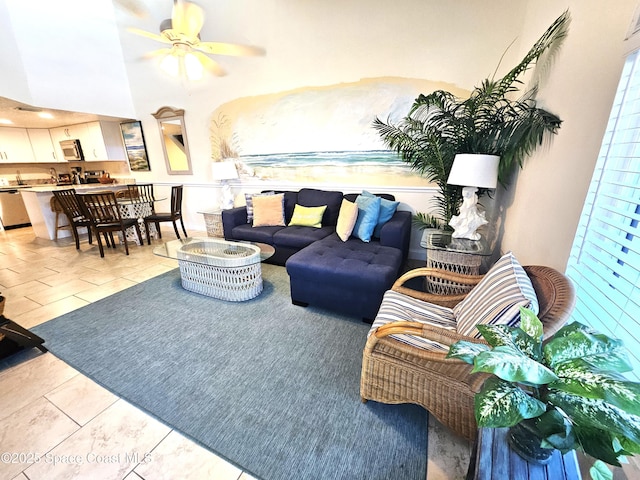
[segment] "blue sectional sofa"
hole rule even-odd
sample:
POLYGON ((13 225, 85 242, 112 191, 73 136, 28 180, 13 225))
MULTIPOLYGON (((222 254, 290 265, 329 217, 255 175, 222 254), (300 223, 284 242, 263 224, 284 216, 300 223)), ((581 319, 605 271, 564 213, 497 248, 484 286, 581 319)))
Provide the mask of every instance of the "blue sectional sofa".
MULTIPOLYGON (((352 235, 345 242, 335 233, 343 198, 354 203, 359 194, 344 194, 340 192, 306 188, 299 191, 272 192, 284 195, 284 214, 283 225, 254 226, 248 219, 251 214, 251 205, 222 211, 222 220, 225 239, 266 243, 275 247, 275 253, 268 262, 286 266, 290 279, 291 297, 293 303, 302 306, 312 305, 337 311, 362 318, 369 321, 375 317, 385 291, 389 289, 400 274, 408 253, 411 228, 411 212, 395 210, 391 218, 378 228, 376 236, 366 242, 352 235), (289 226, 297 204, 306 207, 326 206, 320 227, 300 226, 289 226)), ((387 194, 375 194, 391 203, 395 198, 387 194)))

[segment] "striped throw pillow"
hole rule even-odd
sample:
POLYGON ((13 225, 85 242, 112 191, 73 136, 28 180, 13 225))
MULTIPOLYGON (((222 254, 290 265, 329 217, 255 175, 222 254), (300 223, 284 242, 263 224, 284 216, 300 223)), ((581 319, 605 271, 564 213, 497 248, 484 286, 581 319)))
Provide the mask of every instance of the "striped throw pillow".
MULTIPOLYGON (((451 308, 431 304, 397 292, 390 290, 384 294, 381 306, 370 331, 369 335, 377 328, 385 324, 396 321, 419 322, 437 327, 455 331, 457 326, 451 308)), ((448 346, 427 339, 419 336, 404 334, 395 334, 390 337, 407 344, 427 350, 448 352, 448 346)))
POLYGON ((520 321, 519 307, 528 307, 537 314, 538 310, 538 303, 535 291, 527 274, 511 252, 507 252, 495 263, 483 278, 469 293, 464 300, 453 308, 453 313, 456 319, 458 333, 463 335, 481 338, 481 333, 476 329, 476 324, 504 324, 515 327, 520 321))

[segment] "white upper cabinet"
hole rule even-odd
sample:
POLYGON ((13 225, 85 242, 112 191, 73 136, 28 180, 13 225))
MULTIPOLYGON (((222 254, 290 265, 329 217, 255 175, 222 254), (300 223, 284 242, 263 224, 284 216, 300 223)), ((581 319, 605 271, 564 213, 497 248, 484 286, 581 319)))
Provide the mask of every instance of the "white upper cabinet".
POLYGON ((121 133, 120 126, 117 122, 96 122, 87 123, 89 149, 85 150, 83 145, 85 160, 123 160, 127 159, 121 133))
POLYGON ((36 162, 44 163, 47 162, 56 162, 64 160, 60 157, 56 157, 56 155, 49 129, 41 128, 36 129, 29 129, 27 130, 33 153, 36 162))
POLYGON ((27 131, 27 129, 22 128, 0 127, 0 163, 25 163, 34 162, 34 157, 27 131))
POLYGON ((55 150, 60 159, 64 159, 60 146, 60 141, 71 139, 79 139, 85 161, 126 160, 126 155, 122 139, 119 123, 115 122, 107 122, 97 121, 84 124, 79 124, 51 129, 50 131, 55 150))

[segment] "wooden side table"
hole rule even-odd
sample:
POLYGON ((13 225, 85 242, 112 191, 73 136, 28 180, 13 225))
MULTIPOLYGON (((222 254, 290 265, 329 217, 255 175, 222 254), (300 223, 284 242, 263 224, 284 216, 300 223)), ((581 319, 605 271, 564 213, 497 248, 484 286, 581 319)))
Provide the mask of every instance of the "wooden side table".
POLYGON ((203 215, 205 221, 207 233, 208 237, 215 237, 222 238, 224 237, 222 219, 222 210, 215 210, 213 211, 204 211, 199 213, 203 215))
MULTIPOLYGON (((485 257, 489 257, 492 252, 484 237, 479 240, 457 239, 452 238, 450 232, 435 231, 425 236, 423 245, 427 251, 426 266, 466 275, 480 275, 480 268, 485 257)), ((429 292, 442 295, 446 295, 467 293, 472 287, 441 279, 426 277, 426 287, 429 292)))
POLYGON ((467 475, 465 480, 502 480, 507 479, 530 480, 582 480, 575 451, 562 455, 558 450, 554 451, 551 461, 545 465, 539 465, 528 462, 511 450, 507 442, 508 428, 480 428, 467 475))

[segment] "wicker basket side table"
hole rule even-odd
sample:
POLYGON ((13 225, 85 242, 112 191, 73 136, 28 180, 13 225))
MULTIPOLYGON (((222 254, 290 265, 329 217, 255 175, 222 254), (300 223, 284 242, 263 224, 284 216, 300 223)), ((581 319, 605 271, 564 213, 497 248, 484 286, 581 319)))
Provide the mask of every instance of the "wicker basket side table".
POLYGON ((222 212, 218 210, 216 211, 206 211, 200 212, 204 217, 206 227, 207 235, 210 237, 224 238, 222 219, 222 212))
MULTIPOLYGON (((483 239, 476 241, 464 239, 452 239, 450 234, 439 232, 427 236, 424 246, 427 250, 426 267, 439 269, 467 275, 478 275, 484 258, 491 254, 489 247, 483 239)), ((436 278, 426 277, 425 282, 427 291, 435 294, 446 295, 467 293, 472 287, 447 280, 436 278)))

